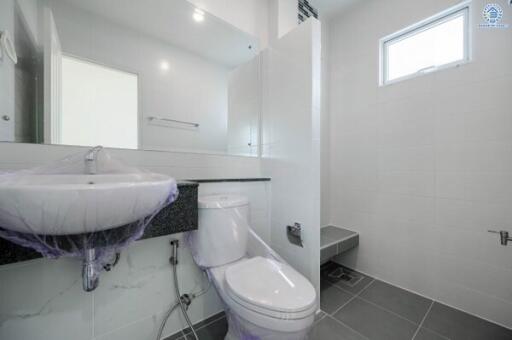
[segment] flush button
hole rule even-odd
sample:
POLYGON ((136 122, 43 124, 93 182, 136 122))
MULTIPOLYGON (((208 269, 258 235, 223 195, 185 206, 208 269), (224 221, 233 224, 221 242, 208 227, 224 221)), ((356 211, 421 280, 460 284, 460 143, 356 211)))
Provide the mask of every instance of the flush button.
POLYGON ((2 118, 4 121, 10 121, 10 116, 6 115, 3 115, 2 118))

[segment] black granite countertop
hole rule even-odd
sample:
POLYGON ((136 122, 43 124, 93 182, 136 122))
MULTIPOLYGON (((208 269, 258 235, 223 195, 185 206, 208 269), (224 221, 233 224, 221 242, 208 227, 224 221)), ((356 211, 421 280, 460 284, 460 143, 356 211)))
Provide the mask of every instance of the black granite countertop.
POLYGON ((190 186, 193 187, 197 187, 199 186, 199 182, 198 181, 184 180, 178 180, 177 183, 178 187, 186 187, 190 186))

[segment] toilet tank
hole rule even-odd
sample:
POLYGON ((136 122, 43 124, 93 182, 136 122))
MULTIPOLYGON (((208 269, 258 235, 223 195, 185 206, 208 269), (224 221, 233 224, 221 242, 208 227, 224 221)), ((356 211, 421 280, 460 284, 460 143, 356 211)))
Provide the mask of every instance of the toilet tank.
POLYGON ((189 241, 193 251, 195 262, 202 267, 214 267, 223 265, 238 260, 246 255, 249 227, 248 223, 249 203, 247 198, 239 195, 225 194, 220 195, 200 196, 198 200, 199 216, 199 225, 198 230, 192 232, 190 236, 189 241))

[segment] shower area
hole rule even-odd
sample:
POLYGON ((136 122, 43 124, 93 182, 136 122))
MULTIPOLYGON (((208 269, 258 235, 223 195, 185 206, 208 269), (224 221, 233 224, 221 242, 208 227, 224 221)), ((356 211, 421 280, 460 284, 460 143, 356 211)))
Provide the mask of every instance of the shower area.
MULTIPOLYGON (((497 1, 494 7, 481 0, 424 2, 394 1, 361 1, 323 21, 323 55, 327 60, 324 73, 328 96, 324 101, 328 113, 322 134, 324 141, 323 153, 321 255, 321 308, 325 315, 317 335, 323 337, 331 325, 338 333, 376 339, 512 339, 512 245, 507 239, 507 232, 511 232, 512 172, 512 123, 510 90, 512 86, 512 31, 499 24, 511 24, 512 8, 507 1, 497 1), (427 41, 438 42, 449 41, 447 47, 461 49, 457 61, 441 66, 420 65, 417 72, 405 76, 393 71, 393 58, 401 52, 406 56, 400 63, 413 67, 416 50, 421 50, 421 62, 429 63, 426 55, 436 46, 420 49, 427 41), (436 34, 436 30, 445 32, 432 40, 408 39, 417 33, 436 34), (492 26, 486 14, 495 10, 503 14, 502 21, 492 26), (407 50, 408 41, 416 48, 407 50)), ((449 53, 444 47, 437 56, 449 53)))

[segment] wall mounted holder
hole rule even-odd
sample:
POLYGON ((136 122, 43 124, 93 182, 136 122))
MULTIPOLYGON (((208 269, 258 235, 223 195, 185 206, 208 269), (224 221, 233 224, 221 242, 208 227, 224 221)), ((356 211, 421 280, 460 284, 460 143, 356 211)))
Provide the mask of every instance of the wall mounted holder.
POLYGON ((287 226, 287 237, 290 243, 291 243, 298 246, 303 247, 302 231, 302 227, 301 224, 296 222, 293 226, 287 226))
POLYGON ((504 231, 488 230, 488 232, 493 233, 500 234, 500 241, 501 245, 506 246, 508 245, 508 242, 512 242, 512 237, 509 236, 509 232, 508 231, 504 231))

